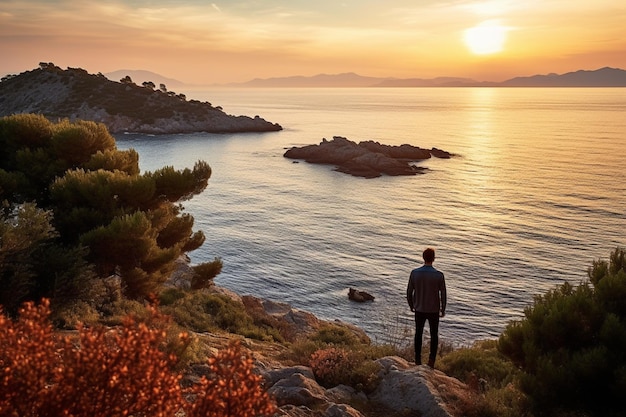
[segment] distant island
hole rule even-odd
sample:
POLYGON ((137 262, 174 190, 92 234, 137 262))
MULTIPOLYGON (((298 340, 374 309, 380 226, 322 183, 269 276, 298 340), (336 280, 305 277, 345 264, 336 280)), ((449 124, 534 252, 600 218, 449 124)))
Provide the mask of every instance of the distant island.
POLYGON ((468 78, 448 77, 440 77, 431 79, 413 78, 404 79, 390 78, 367 77, 354 73, 330 74, 319 74, 311 77, 297 76, 262 79, 255 79, 242 83, 234 83, 222 85, 228 87, 292 88, 306 88, 317 87, 321 88, 342 87, 476 87, 626 87, 626 70, 607 67, 594 70, 582 70, 561 74, 536 75, 525 77, 517 77, 501 82, 476 81, 468 78))
POLYGON ((155 134, 200 132, 221 133, 278 131, 283 128, 278 124, 269 122, 258 116, 253 117, 227 115, 220 106, 215 107, 209 103, 196 100, 188 100, 184 94, 178 94, 168 90, 166 85, 162 83, 158 86, 153 82, 145 81, 140 85, 135 84, 130 76, 126 75, 119 82, 111 81, 101 73, 94 75, 81 68, 70 68, 63 70, 51 63, 40 63, 39 68, 16 75, 4 76, 0 82, 0 117, 20 113, 39 113, 50 119, 91 120, 105 124, 111 133, 129 132, 155 134))

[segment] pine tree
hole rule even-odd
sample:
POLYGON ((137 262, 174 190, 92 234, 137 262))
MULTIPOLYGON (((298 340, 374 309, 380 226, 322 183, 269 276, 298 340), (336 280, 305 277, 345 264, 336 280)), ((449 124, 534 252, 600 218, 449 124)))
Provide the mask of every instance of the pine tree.
MULTIPOLYGON (((117 150, 114 139, 103 124, 85 121, 52 123, 40 115, 24 114, 4 117, 0 121, 0 200, 4 200, 4 225, 16 220, 15 214, 27 202, 35 201, 38 207, 50 214, 49 223, 55 237, 47 245, 48 253, 74 253, 78 265, 87 261, 98 276, 103 278, 115 274, 120 276, 127 296, 140 299, 157 290, 171 272, 178 257, 201 246, 205 240, 202 231, 193 231, 194 217, 184 212, 180 202, 201 193, 207 185, 212 171, 206 162, 198 161, 192 169, 175 170, 171 167, 140 174, 138 152, 117 150)), ((5 262, 1 265, 4 282, 28 282, 24 296, 19 299, 54 295, 59 286, 50 276, 64 277, 62 288, 78 290, 66 272, 84 270, 83 266, 74 268, 67 262, 52 262, 51 256, 44 256, 50 263, 50 268, 29 267, 27 272, 9 268, 5 262)), ((206 267, 216 275, 221 269, 221 261, 217 258, 206 267)), ((3 285, 0 294, 16 290, 3 285)))

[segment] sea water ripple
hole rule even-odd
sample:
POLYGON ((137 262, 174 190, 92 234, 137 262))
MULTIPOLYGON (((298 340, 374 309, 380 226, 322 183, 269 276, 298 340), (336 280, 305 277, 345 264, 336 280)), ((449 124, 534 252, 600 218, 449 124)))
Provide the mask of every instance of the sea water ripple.
POLYGON ((586 269, 596 258, 606 258, 615 246, 626 246, 626 163, 622 155, 626 142, 626 96, 621 89, 252 89, 187 92, 187 96, 218 103, 230 114, 258 115, 285 126, 285 131, 260 134, 117 135, 118 148, 138 150, 142 171, 169 165, 184 169, 200 159, 209 163, 214 171, 206 191, 183 204, 195 218, 195 227, 207 235, 206 243, 190 256, 195 263, 221 257, 225 267, 215 282, 236 292, 288 303, 326 319, 338 319, 362 326, 375 341, 410 342, 413 321, 404 297, 409 271, 421 263, 421 252, 427 245, 437 248, 436 264, 446 275, 449 294, 448 313, 441 324, 441 337, 452 343, 467 344, 480 339, 497 337, 511 320, 519 319, 534 297, 565 281, 576 284, 586 279, 586 269), (430 171, 414 177, 384 177, 368 180, 334 172, 332 167, 293 162, 281 157, 287 147, 316 143, 337 134, 352 139, 441 148, 460 155, 450 160, 433 159, 420 163, 430 171), (349 286, 365 290, 377 296, 373 303, 355 304, 346 299, 349 286))

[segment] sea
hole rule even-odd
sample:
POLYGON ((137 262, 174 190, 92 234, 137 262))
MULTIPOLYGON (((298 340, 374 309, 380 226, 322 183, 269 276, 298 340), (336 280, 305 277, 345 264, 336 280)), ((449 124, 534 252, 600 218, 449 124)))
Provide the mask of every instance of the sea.
POLYGON ((258 116, 283 126, 282 132, 223 134, 200 133, 169 135, 116 134, 117 148, 138 150, 142 172, 172 166, 177 169, 191 168, 198 159, 209 163, 213 171, 206 190, 181 204, 195 219, 194 229, 205 232, 205 245, 189 254, 193 265, 220 257, 224 266, 214 283, 237 293, 288 304, 326 320, 347 322, 364 329, 374 343, 411 344, 415 326, 405 296, 410 271, 422 264, 422 251, 428 246, 436 249, 435 267, 445 273, 448 295, 447 313, 440 323, 440 339, 452 345, 467 346, 484 339, 497 339, 509 323, 522 319, 535 298, 566 282, 577 285, 588 279, 587 271, 594 260, 607 259, 613 249, 626 246, 626 88, 379 88, 237 89, 215 88, 185 92, 187 97, 221 106, 227 114, 258 116), (356 142, 371 140, 390 145, 409 144, 425 148, 437 147, 457 155, 450 159, 431 158, 416 164, 428 169, 421 175, 364 179, 335 171, 333 166, 290 160, 282 155, 290 147, 314 144, 340 135, 356 142), (373 302, 359 303, 348 300, 349 287, 368 292, 376 298, 373 302))

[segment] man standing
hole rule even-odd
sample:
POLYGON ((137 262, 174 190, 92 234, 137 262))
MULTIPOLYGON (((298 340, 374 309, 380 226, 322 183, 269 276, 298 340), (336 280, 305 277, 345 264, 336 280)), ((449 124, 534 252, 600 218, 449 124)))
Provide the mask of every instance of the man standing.
POLYGON ((415 349, 415 363, 421 366, 421 352, 423 331, 426 320, 429 324, 431 341, 430 342, 430 353, 428 363, 429 367, 434 368, 435 361, 438 347, 438 336, 439 318, 445 316, 445 312, 447 301, 447 295, 444 274, 433 267, 432 264, 435 258, 435 251, 431 248, 427 248, 423 253, 424 265, 411 271, 407 288, 407 301, 410 307, 411 311, 415 313, 416 332, 414 341, 415 349))

